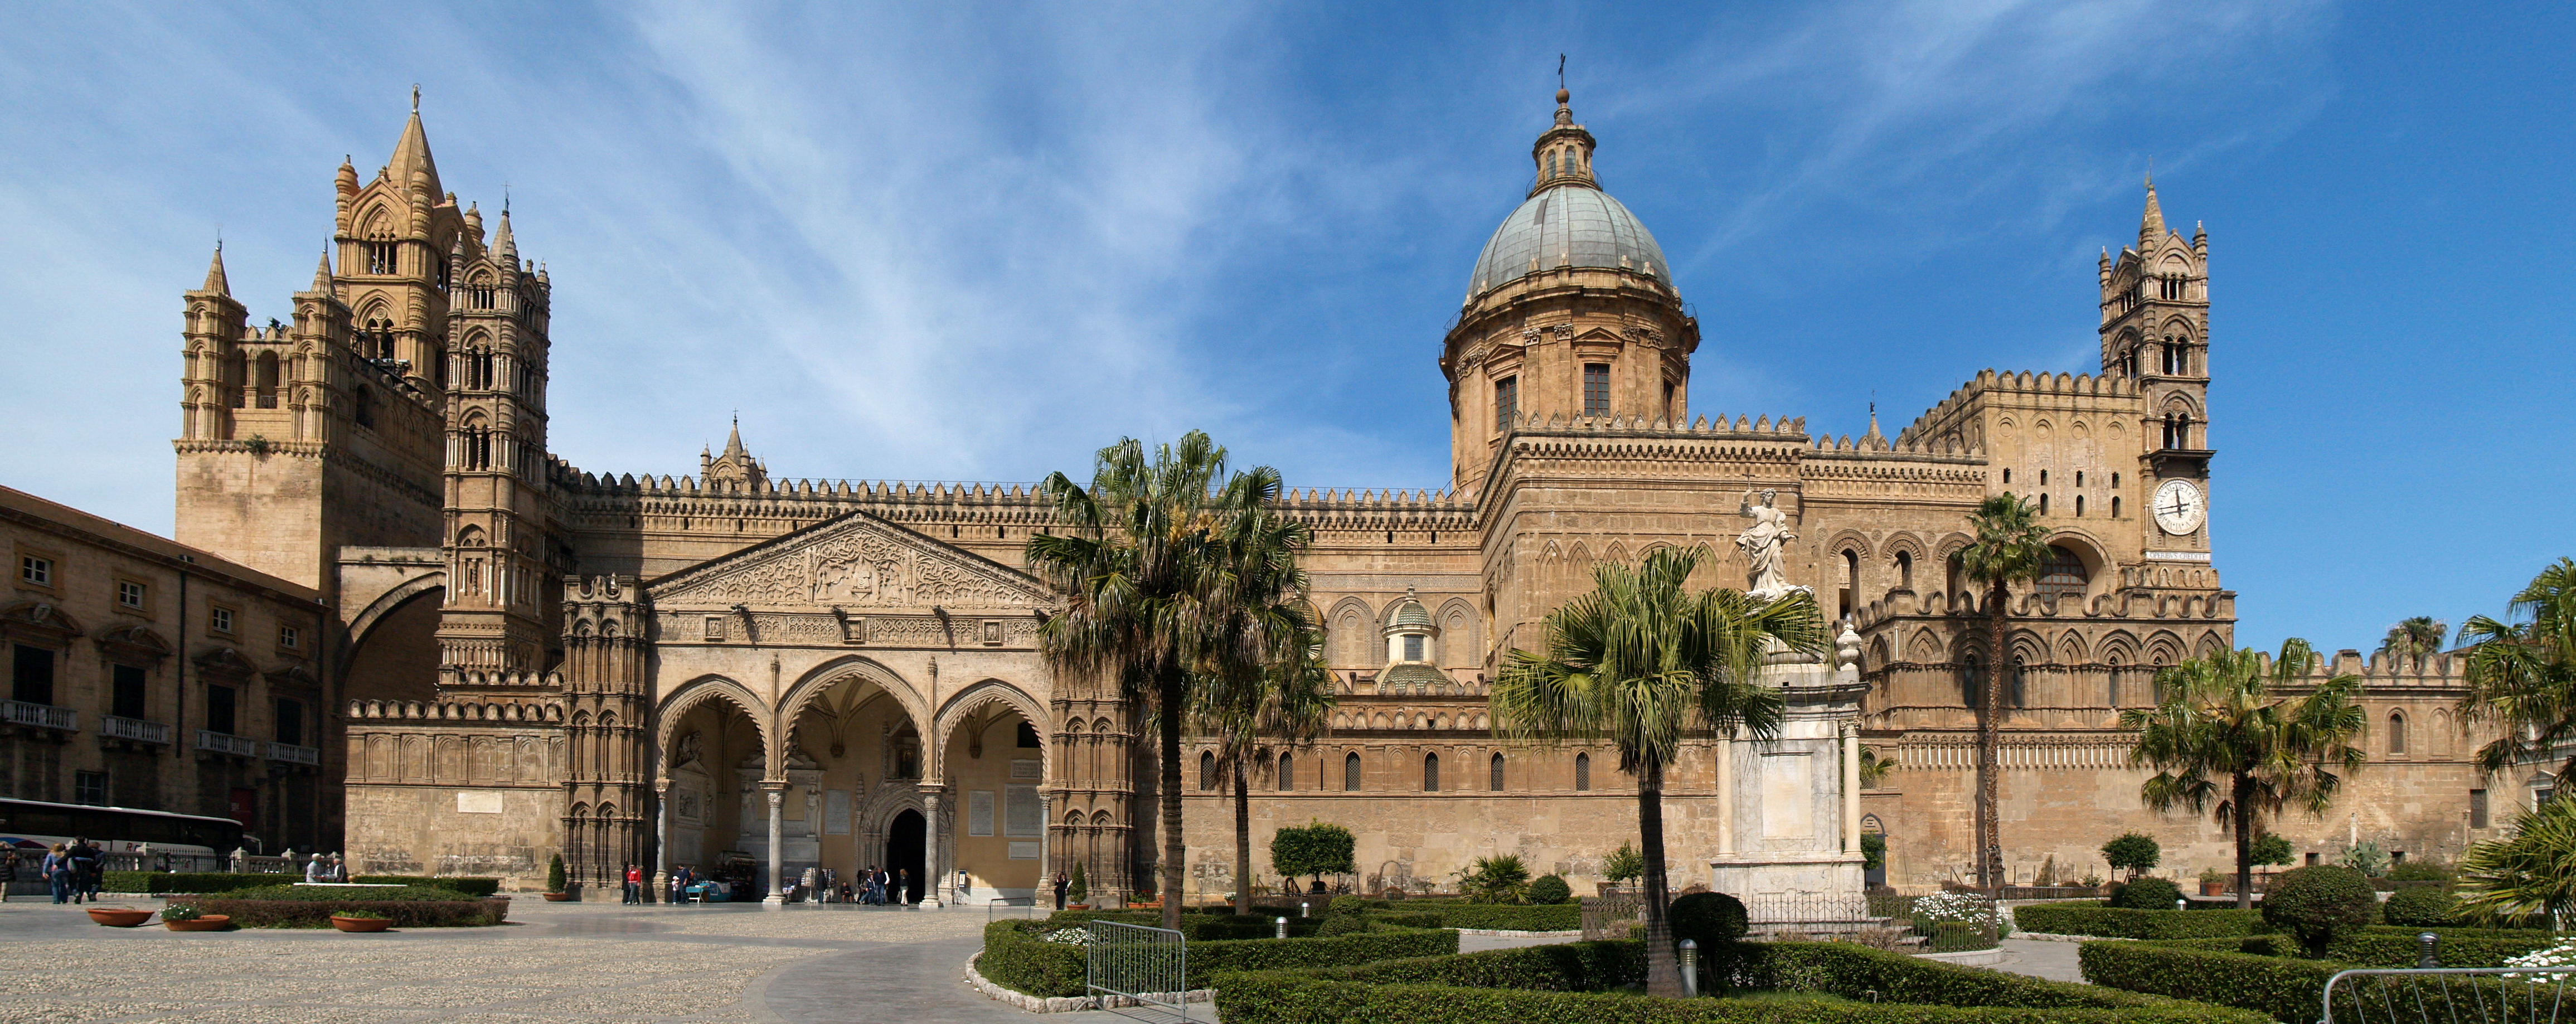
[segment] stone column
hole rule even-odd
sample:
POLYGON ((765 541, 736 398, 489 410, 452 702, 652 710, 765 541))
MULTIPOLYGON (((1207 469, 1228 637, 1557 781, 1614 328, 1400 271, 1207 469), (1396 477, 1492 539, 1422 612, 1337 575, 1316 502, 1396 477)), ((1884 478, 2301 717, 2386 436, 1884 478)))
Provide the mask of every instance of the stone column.
POLYGON ((943 895, 954 882, 947 877, 945 858, 944 786, 926 783, 919 786, 923 797, 925 825, 923 897, 922 906, 943 906, 943 895))
POLYGON ((1859 836, 1860 820, 1860 793, 1861 789, 1859 748, 1857 721, 1847 720, 1841 724, 1842 768, 1842 808, 1843 852, 1857 854, 1861 852, 1859 836))
POLYGON ((646 894, 646 903, 663 902, 667 894, 668 882, 667 844, 671 816, 668 792, 673 782, 667 778, 658 778, 654 785, 657 808, 653 850, 649 859, 654 869, 651 876, 652 892, 646 894))
POLYGON ((1734 819, 1737 812, 1733 779, 1733 765, 1736 743, 1731 729, 1721 732, 1715 747, 1717 760, 1716 773, 1718 855, 1722 857, 1729 856, 1734 852, 1734 819))
POLYGON ((785 906, 782 872, 783 822, 782 803, 788 784, 782 780, 764 780, 761 784, 768 808, 767 893, 763 900, 764 906, 781 907, 785 906))

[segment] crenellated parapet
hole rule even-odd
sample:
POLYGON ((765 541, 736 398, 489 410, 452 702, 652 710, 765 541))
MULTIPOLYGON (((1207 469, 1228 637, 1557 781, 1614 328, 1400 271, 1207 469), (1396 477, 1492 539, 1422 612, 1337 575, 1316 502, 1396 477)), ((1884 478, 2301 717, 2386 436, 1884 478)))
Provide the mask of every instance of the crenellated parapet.
POLYGON ((550 700, 491 700, 383 701, 350 701, 346 711, 348 719, 370 721, 471 722, 555 725, 565 721, 563 704, 550 700))
POLYGON ((1964 447, 1987 447, 1980 433, 1962 429, 1978 408, 1997 400, 2073 409, 2139 405, 2143 400, 2136 381, 2115 375, 2063 374, 1999 371, 1991 368, 1982 371, 1920 416, 1899 434, 1895 444, 1964 447))

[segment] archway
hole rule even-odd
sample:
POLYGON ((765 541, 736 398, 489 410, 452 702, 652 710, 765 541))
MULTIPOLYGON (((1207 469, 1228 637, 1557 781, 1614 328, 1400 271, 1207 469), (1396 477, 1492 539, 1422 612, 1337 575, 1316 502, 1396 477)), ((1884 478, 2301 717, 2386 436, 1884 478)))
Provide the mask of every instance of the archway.
POLYGON ((924 893, 926 824, 921 812, 908 809, 897 814, 889 827, 886 840, 887 858, 886 870, 889 876, 896 876, 899 868, 910 881, 906 902, 916 904, 921 902, 924 893))
POLYGON ((935 816, 942 824, 931 854, 942 895, 979 903, 1006 898, 1034 898, 1041 886, 1048 817, 1041 787, 1047 777, 1045 740, 1036 725, 1039 704, 1013 684, 989 678, 967 688, 941 710, 934 771, 947 801, 935 816), (971 885, 961 897, 953 890, 961 871, 971 885))
POLYGON ((870 864, 891 872, 901 864, 889 862, 888 847, 899 815, 911 812, 919 822, 926 809, 920 788, 930 766, 917 727, 909 685, 871 662, 863 666, 837 666, 828 674, 810 676, 786 702, 793 716, 786 724, 783 750, 791 789, 782 807, 782 871, 791 878, 809 867, 827 868, 842 877, 855 877, 870 864))

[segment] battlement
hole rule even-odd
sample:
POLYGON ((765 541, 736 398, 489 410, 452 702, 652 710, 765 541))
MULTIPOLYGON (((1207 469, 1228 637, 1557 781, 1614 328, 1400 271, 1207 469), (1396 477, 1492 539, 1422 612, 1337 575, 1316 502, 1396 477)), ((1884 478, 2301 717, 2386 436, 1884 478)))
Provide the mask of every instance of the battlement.
MULTIPOLYGON (((2233 593, 2225 591, 2167 593, 2139 590, 2124 590, 2083 599, 2050 599, 2031 592, 2007 597, 2007 609, 2017 625, 2022 622, 2068 621, 2085 619, 2234 621, 2233 593)), ((1929 616, 1985 617, 1987 604, 1982 595, 1970 592, 1946 593, 1936 591, 1920 594, 1901 588, 1860 606, 1853 614, 1857 625, 1864 629, 1898 618, 1929 616)))
POLYGON ((1937 431, 1985 394, 2020 394, 2072 398, 2137 398, 2140 394, 2135 381, 2116 375, 2015 372, 1988 369, 1982 371, 1919 417, 1899 434, 1897 444, 1917 443, 1918 438, 1937 431))
POLYGON ((563 720, 563 708, 557 703, 432 701, 350 701, 346 716, 352 720, 480 721, 560 724, 563 720))

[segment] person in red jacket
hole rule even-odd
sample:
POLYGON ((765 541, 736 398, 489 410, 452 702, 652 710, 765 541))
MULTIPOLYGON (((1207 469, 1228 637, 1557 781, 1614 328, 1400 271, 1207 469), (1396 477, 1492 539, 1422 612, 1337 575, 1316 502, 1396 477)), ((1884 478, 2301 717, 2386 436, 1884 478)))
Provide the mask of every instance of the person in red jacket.
POLYGON ((624 878, 624 904, 643 904, 643 875, 640 865, 631 863, 626 866, 624 878))

